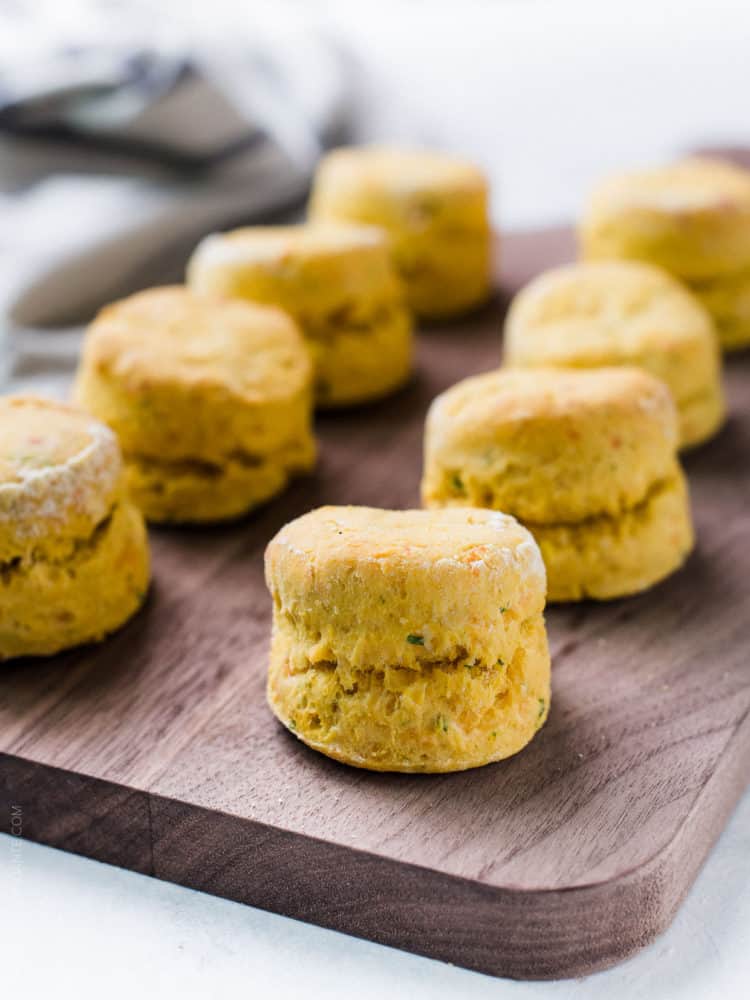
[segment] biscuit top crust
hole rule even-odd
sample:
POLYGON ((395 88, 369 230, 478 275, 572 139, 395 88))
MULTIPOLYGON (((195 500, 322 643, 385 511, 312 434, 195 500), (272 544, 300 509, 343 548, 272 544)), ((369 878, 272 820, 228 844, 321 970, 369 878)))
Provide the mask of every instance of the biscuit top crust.
POLYGON ((104 425, 77 409, 54 401, 20 396, 0 399, 0 553, 7 553, 8 530, 18 539, 41 535, 71 521, 71 529, 92 527, 108 514, 118 488, 122 467, 120 451, 115 435, 104 425))
POLYGON ((343 222, 321 222, 317 223, 271 227, 254 226, 209 235, 199 243, 189 265, 189 271, 198 266, 216 266, 236 264, 262 264, 280 267, 291 266, 296 261, 336 261, 339 257, 355 255, 365 257, 384 255, 389 252, 389 239, 383 230, 375 226, 343 222))
POLYGON ((666 167, 614 176, 594 190, 580 228, 582 254, 589 259, 629 258, 650 261, 685 279, 703 279, 737 271, 750 265, 750 172, 724 162, 705 159, 690 159, 666 167))
POLYGON ((468 766, 516 750, 543 722, 549 700, 549 654, 544 623, 545 571, 539 550, 529 533, 506 515, 478 509, 427 511, 325 506, 286 525, 269 544, 266 555, 266 577, 273 600, 273 620, 267 693, 273 712, 306 743, 342 760, 375 768, 425 770, 468 766))
POLYGON ((473 508, 391 511, 359 507, 328 506, 312 511, 283 527, 266 549, 266 579, 275 602, 275 628, 291 637, 290 662, 294 670, 322 661, 370 668, 380 665, 401 665, 416 669, 429 662, 454 662, 468 655, 486 665, 509 661, 523 638, 524 622, 542 614, 546 596, 546 574, 539 548, 529 532, 508 515, 473 508))
POLYGON ((446 193, 486 192, 487 182, 481 170, 472 163, 446 153, 414 148, 396 147, 381 145, 368 145, 359 147, 349 147, 332 151, 322 160, 320 170, 327 184, 358 184, 364 187, 385 187, 395 194, 418 194, 437 190, 446 193))
POLYGON ((642 415, 668 439, 676 440, 674 403, 665 384, 638 368, 623 366, 581 371, 551 368, 530 371, 500 370, 468 378, 449 389, 434 401, 431 410, 435 417, 450 418, 453 425, 484 424, 490 419, 497 426, 505 424, 514 425, 540 421, 549 422, 571 418, 584 423, 602 419, 615 429, 625 429, 632 418, 642 415))
MULTIPOLYGON (((594 360, 613 361, 612 352, 624 356, 655 350, 666 351, 694 341, 715 345, 716 333, 710 316, 697 299, 665 271, 642 262, 624 260, 583 262, 548 271, 529 283, 515 298, 506 321, 506 350, 513 360, 523 362, 527 357, 536 364, 546 358, 549 365, 578 357, 594 360)), ((696 373, 696 379, 703 379, 703 373, 696 373)))
POLYGON ((488 572, 538 577, 544 586, 545 572, 540 553, 530 533, 513 518, 500 512, 468 508, 394 511, 355 506, 326 506, 309 512, 284 526, 268 546, 268 558, 272 563, 275 553, 284 550, 313 561, 324 559, 328 565, 370 563, 409 565, 427 570, 446 564, 473 572, 479 568, 488 572))
POLYGON ((282 227, 252 227, 208 236, 198 245, 188 264, 187 275, 190 287, 197 291, 276 305, 288 310, 303 326, 337 324, 353 310, 365 315, 377 304, 402 302, 403 289, 393 267, 390 238, 383 229, 374 226, 336 222, 282 227))
POLYGON ((247 401, 262 401, 296 395, 311 379, 311 362, 298 327, 287 314, 276 308, 199 294, 181 285, 151 289, 131 296, 102 309, 89 328, 85 348, 86 362, 136 388, 162 384, 175 384, 187 387, 217 387, 247 401))
POLYGON ((625 367, 578 369, 505 369, 465 379, 435 399, 427 415, 423 496, 429 505, 441 500, 455 476, 465 485, 492 488, 492 504, 528 522, 576 521, 601 514, 616 515, 641 502, 656 484, 674 475, 678 430, 676 407, 667 385, 640 369, 625 367))
POLYGON ((680 215, 684 213, 750 211, 750 172, 724 161, 697 157, 660 167, 617 175, 602 183, 592 197, 592 211, 608 208, 619 210, 630 208, 641 208, 663 213, 680 215))

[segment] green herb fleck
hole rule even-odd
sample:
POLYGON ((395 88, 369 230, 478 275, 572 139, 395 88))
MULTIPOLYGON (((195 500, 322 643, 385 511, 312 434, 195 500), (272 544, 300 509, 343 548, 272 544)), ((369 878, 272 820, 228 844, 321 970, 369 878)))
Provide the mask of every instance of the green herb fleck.
POLYGON ((538 698, 539 706, 538 718, 542 717, 545 711, 546 707, 546 702, 544 698, 538 698))
POLYGON ((461 477, 458 473, 454 473, 451 480, 453 488, 457 491, 463 493, 464 491, 464 485, 461 477))
POLYGON ((496 731, 492 731, 491 736, 492 739, 496 739, 497 735, 497 733, 496 731))
POLYGON ((422 635, 410 634, 406 637, 408 643, 412 645, 417 645, 424 646, 424 638, 422 635))
POLYGON ((288 727, 290 730, 295 731, 297 730, 297 725, 296 721, 293 717, 289 719, 288 727))
POLYGON ((506 613, 509 609, 509 607, 507 606, 501 606, 499 610, 501 614, 502 614, 506 613))
POLYGON ((446 717, 442 714, 438 714, 435 721, 436 723, 436 728, 444 733, 448 733, 448 721, 446 717))
POLYGON ((498 658, 497 663, 497 665, 501 667, 505 665, 505 661, 502 658, 498 658))
POLYGON ((20 453, 12 456, 11 460, 16 464, 21 465, 30 465, 41 464, 43 460, 43 455, 20 453))

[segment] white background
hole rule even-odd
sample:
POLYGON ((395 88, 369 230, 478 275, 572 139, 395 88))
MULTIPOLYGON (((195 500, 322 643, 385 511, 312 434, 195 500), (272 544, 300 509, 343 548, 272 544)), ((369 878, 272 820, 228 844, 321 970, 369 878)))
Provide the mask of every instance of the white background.
MULTIPOLYGON (((591 3, 538 0, 372 3, 189 3, 155 5, 154 30, 167 31, 178 24, 208 45, 269 29, 321 25, 352 47, 364 65, 368 113, 363 124, 373 134, 410 137, 463 151, 484 164, 495 185, 494 215, 507 228, 574 218, 592 181, 611 169, 658 160, 699 144, 750 144, 750 8, 740 1, 591 3)), ((745 797, 669 931, 651 947, 617 968, 582 981, 541 984, 498 981, 196 893, 8 837, 0 837, 0 997, 194 997, 245 996, 357 998, 552 998, 746 998, 750 991, 750 795, 745 797)), ((50 4, 50 18, 77 17, 78 5, 50 4)))

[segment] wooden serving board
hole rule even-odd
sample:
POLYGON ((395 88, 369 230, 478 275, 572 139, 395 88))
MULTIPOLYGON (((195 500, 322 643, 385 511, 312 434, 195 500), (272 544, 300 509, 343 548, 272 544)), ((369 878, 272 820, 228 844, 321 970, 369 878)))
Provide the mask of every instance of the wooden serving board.
MULTIPOLYGON (((734 413, 718 439, 687 457, 699 542, 684 570, 650 592, 629 600, 548 609, 553 660, 553 705, 549 721, 527 749, 513 759, 470 772, 440 776, 400 776, 356 771, 309 751, 274 721, 263 700, 270 606, 261 575, 264 545, 284 522, 323 502, 405 507, 418 505, 423 417, 432 397, 462 376, 498 365, 502 302, 469 321, 432 330, 420 337, 418 377, 410 387, 379 405, 319 418, 322 457, 317 473, 241 524, 207 530, 152 531, 155 583, 146 607, 126 628, 105 643, 41 662, 19 662, 0 669, 0 818, 8 831, 20 805, 25 837, 205 891, 496 975, 542 978, 580 975, 622 960, 667 927, 750 775, 750 356, 730 358, 726 377, 734 413)), ((572 256, 571 234, 561 231, 511 236, 503 246, 504 298, 535 273, 572 256)))

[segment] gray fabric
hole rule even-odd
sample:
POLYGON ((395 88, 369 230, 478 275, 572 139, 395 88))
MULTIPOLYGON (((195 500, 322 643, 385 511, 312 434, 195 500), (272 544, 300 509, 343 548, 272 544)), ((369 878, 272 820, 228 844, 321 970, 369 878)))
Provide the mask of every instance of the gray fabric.
POLYGON ((96 51, 39 61, 45 72, 36 75, 4 64, 0 77, 0 311, 0 390, 64 394, 76 361, 82 326, 105 302, 143 287, 181 280, 189 251, 204 233, 232 225, 291 217, 301 208, 316 160, 325 144, 342 136, 346 123, 347 63, 321 39, 305 38, 274 49, 237 53, 217 64, 195 55, 181 60, 158 53, 96 51), (146 74, 139 77, 138 58, 145 62, 146 74))

